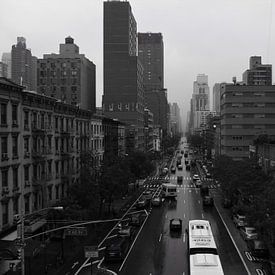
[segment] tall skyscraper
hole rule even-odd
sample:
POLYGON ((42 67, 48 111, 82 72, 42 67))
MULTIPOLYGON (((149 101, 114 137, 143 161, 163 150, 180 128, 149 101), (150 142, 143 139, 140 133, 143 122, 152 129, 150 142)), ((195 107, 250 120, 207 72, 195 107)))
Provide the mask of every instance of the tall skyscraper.
POLYGON ((193 93, 191 103, 192 105, 191 110, 193 118, 192 121, 193 121, 192 126, 191 132, 197 131, 201 131, 202 126, 203 128, 206 122, 206 116, 210 113, 209 104, 209 91, 208 80, 208 76, 204 74, 199 74, 196 81, 194 81, 193 88, 193 93))
POLYGON ((11 79, 11 52, 7 52, 9 53, 3 53, 2 56, 2 62, 6 64, 7 64, 7 78, 11 79))
POLYGON ((36 90, 37 87, 35 86, 37 75, 36 71, 37 70, 33 69, 34 64, 34 60, 30 49, 27 49, 26 43, 26 39, 23 37, 17 37, 17 44, 12 46, 11 57, 11 65, 12 63, 11 70, 11 75, 12 79, 15 83, 20 84, 26 87, 27 90, 36 90))
POLYGON ((261 56, 251 56, 250 59, 250 65, 249 69, 244 72, 243 75, 243 83, 247 85, 272 85, 272 66, 269 64, 262 64, 261 61, 261 56))
POLYGON ((112 118, 116 118, 125 123, 132 126, 134 133, 135 140, 133 142, 135 149, 144 150, 144 102, 143 79, 143 68, 137 57, 137 25, 130 6, 129 2, 123 1, 108 1, 104 3, 104 81, 103 110, 104 114, 112 118))
POLYGON ((160 90, 164 88, 164 61, 163 57, 164 53, 163 44, 163 38, 161 33, 152 33, 138 33, 138 55, 141 61, 144 68, 144 82, 145 92, 148 90, 160 90))
POLYGON ((220 100, 222 86, 226 84, 225 82, 221 83, 215 83, 213 87, 213 112, 215 112, 218 116, 220 113, 220 102, 221 98, 220 100))
POLYGON ((0 77, 4 77, 7 78, 8 72, 8 65, 3 62, 0 62, 0 77))
POLYGON ((65 44, 60 44, 59 54, 44 54, 43 59, 38 59, 38 92, 61 100, 63 102, 73 105, 78 105, 80 108, 95 111, 96 93, 96 82, 95 78, 96 68, 93 62, 86 58, 84 54, 79 54, 79 47, 74 43, 74 39, 68 36, 65 40, 65 44))

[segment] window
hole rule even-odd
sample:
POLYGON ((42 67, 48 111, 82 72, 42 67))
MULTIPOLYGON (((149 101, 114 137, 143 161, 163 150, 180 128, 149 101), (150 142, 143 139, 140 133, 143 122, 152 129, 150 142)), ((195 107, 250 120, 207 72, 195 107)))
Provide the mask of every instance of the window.
POLYGON ((51 152, 52 142, 52 137, 50 136, 48 136, 48 147, 51 152))
POLYGON ((13 187, 18 187, 18 169, 19 168, 15 167, 13 169, 13 187))
POLYGON ((28 153, 29 151, 29 139, 30 138, 26 137, 24 139, 24 153, 28 153))
POLYGON ((2 219, 3 225, 9 224, 8 223, 8 203, 4 203, 3 205, 2 203, 2 219))
POLYGON ((17 136, 13 136, 12 139, 12 152, 13 158, 18 158, 18 151, 17 140, 17 136))
POLYGON ((241 136, 232 136, 232 139, 235 140, 243 140, 243 137, 241 136))
POLYGON ((2 103, 1 106, 1 125, 7 125, 7 104, 2 103))
POLYGON ((71 71, 71 75, 74 76, 78 75, 77 74, 77 72, 78 71, 75 70, 71 71))
POLYGON ((58 130, 58 117, 55 117, 55 129, 58 130))
POLYGON ((24 129, 29 129, 29 112, 28 111, 24 111, 24 129))
POLYGON ((56 186, 55 187, 56 199, 59 199, 59 185, 58 185, 56 186))
POLYGON ((2 176, 1 174, 2 178, 2 187, 7 186, 8 186, 8 171, 6 168, 4 171, 4 168, 1 172, 2 176))
POLYGON ((241 103, 232 103, 232 107, 238 108, 243 107, 243 104, 241 103))
POLYGON ((25 181, 29 181, 29 167, 30 166, 26 165, 24 167, 24 179, 25 181))
POLYGON ((48 186, 48 198, 50 202, 52 199, 52 186, 48 186))
POLYGON ((125 109, 129 111, 129 103, 128 103, 126 104, 125 105, 125 109))
POLYGON ((52 160, 49 160, 48 163, 48 174, 51 175, 52 173, 52 160))
POLYGON ((109 104, 109 111, 113 111, 113 104, 109 104))
POLYGON ((12 125, 17 125, 18 121, 17 120, 17 105, 12 105, 12 125))
POLYGON ((237 92, 233 93, 233 96, 243 96, 243 93, 241 92, 237 92))
POLYGON ((244 127, 241 125, 232 125, 232 129, 242 129, 244 127))
POLYGON ((55 151, 57 152, 59 148, 58 144, 59 146, 59 142, 57 141, 59 141, 57 137, 55 139, 55 151))
POLYGON ((29 213, 30 209, 30 196, 26 196, 24 197, 25 203, 25 213, 29 213))
POLYGON ((13 198, 13 214, 18 214, 19 210, 18 212, 19 208, 19 203, 18 202, 19 198, 13 198))
POLYGON ((265 114, 255 114, 254 117, 257 118, 265 118, 265 114))
POLYGON ((255 102, 254 107, 258 107, 262 108, 266 106, 265 105, 264 103, 256 103, 255 102))
POLYGON ((8 147, 7 140, 8 140, 7 137, 1 137, 1 148, 2 160, 7 160, 8 158, 8 149, 7 145, 8 147))

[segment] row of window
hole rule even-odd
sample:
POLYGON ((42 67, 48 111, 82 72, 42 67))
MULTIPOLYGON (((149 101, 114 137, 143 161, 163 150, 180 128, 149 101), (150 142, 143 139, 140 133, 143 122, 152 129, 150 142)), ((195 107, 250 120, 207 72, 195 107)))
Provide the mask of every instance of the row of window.
POLYGON ((233 97, 237 97, 237 96, 250 98, 253 97, 275 97, 275 93, 273 92, 262 92, 258 91, 260 92, 227 92, 222 95, 222 98, 229 98, 233 96, 233 97))
POLYGON ((225 118, 275 118, 275 113, 273 114, 265 113, 267 114, 262 113, 264 114, 259 113, 255 114, 251 113, 247 113, 245 114, 226 114, 221 117, 222 119, 225 118))
POLYGON ((222 125, 221 128, 224 129, 275 129, 275 124, 256 125, 252 124, 225 124, 227 125, 222 125))

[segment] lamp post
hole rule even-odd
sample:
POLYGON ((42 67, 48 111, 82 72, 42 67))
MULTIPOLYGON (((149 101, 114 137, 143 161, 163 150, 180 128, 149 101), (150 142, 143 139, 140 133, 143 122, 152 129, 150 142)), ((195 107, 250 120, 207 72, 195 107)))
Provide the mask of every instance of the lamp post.
POLYGON ((35 214, 48 210, 63 210, 63 208, 62 206, 58 206, 56 207, 52 207, 44 208, 27 215, 24 215, 23 211, 23 207, 21 207, 21 212, 20 216, 19 225, 18 223, 19 228, 17 228, 18 235, 20 238, 21 256, 21 275, 25 275, 25 256, 24 258, 25 251, 24 246, 25 248, 25 240, 24 233, 25 229, 24 225, 25 221, 25 218, 34 214, 35 214))

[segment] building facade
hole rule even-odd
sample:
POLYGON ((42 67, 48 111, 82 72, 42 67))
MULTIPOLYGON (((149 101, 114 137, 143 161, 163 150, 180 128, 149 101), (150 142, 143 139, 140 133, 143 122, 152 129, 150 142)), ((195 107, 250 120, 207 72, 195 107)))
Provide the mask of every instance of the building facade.
POLYGON ((244 72, 243 75, 243 83, 246 85, 272 85, 272 65, 268 64, 262 64, 261 61, 261 56, 254 56, 250 57, 250 64, 249 69, 244 72))
POLYGON ((0 166, 0 187, 2 191, 0 195, 0 232, 6 230, 13 225, 13 219, 15 214, 29 214, 38 210, 55 205, 62 199, 66 197, 68 188, 72 184, 79 181, 80 163, 80 153, 92 149, 99 164, 103 158, 103 132, 101 119, 92 116, 92 112, 59 102, 55 99, 32 92, 23 91, 22 87, 4 78, 0 78, 0 119, 1 123, 0 130, 1 145, 0 152, 1 159, 0 166))
POLYGON ((65 103, 76 106, 80 108, 95 112, 96 92, 96 81, 95 76, 96 72, 96 68, 93 62, 86 58, 84 54, 79 54, 79 47, 74 43, 74 39, 68 36, 65 40, 65 44, 60 44, 59 54, 44 54, 43 59, 38 59, 37 66, 38 78, 38 93, 46 95, 53 98, 58 99, 65 103))
POLYGON ((137 56, 137 25, 130 6, 129 2, 125 1, 104 1, 104 80, 103 109, 104 115, 118 120, 129 125, 132 131, 126 131, 132 136, 128 139, 133 141, 134 150, 144 150, 144 102, 143 79, 143 68, 137 56), (135 134, 135 139, 132 138, 133 131, 135 134))
POLYGON ((209 113, 210 113, 209 104, 209 95, 208 76, 204 74, 199 74, 196 81, 194 81, 193 87, 193 91, 191 103, 191 114, 192 118, 190 127, 192 128, 190 129, 191 133, 193 133, 198 132, 202 130, 206 123, 206 118, 209 113))
POLYGON ((215 112, 218 116, 220 113, 220 103, 221 91, 221 87, 227 83, 224 82, 222 83, 215 83, 213 87, 213 112, 215 112))
POLYGON ((145 108, 144 113, 144 119, 145 137, 145 151, 147 152, 151 152, 154 150, 153 141, 153 137, 154 123, 154 119, 153 114, 149 109, 145 108))
POLYGON ((4 77, 7 78, 8 74, 8 65, 6 63, 2 62, 0 62, 0 77, 4 77))
POLYGON ((275 125, 274 121, 275 117, 275 86, 251 85, 253 86, 228 84, 223 86, 221 93, 221 153, 232 157, 235 159, 241 159, 249 157, 249 145, 253 144, 254 138, 261 134, 267 134, 271 139, 275 139, 275 125))
POLYGON ((181 118, 180 113, 180 109, 177 103, 169 103, 170 111, 170 130, 171 134, 175 136, 176 135, 182 132, 181 118))
POLYGON ((118 157, 116 156, 124 157, 126 153, 126 143, 125 128, 125 124, 117 120, 106 117, 102 118, 104 137, 104 158, 109 157, 118 157))
POLYGON ((138 56, 143 66, 144 70, 144 82, 145 92, 149 90, 149 91, 154 90, 162 90, 164 87, 164 57, 163 38, 161 33, 152 33, 138 33, 138 56))
POLYGON ((33 66, 37 65, 35 63, 36 58, 32 56, 31 51, 30 49, 27 49, 26 43, 26 39, 23 37, 17 37, 17 44, 12 46, 11 55, 11 75, 12 81, 20 85, 21 85, 25 86, 27 90, 29 90, 36 91, 37 87, 36 84, 37 74, 36 67, 33 66))
POLYGON ((6 64, 7 64, 7 78, 10 79, 11 79, 12 75, 11 77, 11 52, 5 52, 7 53, 3 53, 2 56, 2 62, 6 64))

